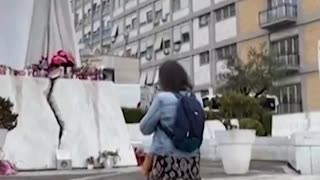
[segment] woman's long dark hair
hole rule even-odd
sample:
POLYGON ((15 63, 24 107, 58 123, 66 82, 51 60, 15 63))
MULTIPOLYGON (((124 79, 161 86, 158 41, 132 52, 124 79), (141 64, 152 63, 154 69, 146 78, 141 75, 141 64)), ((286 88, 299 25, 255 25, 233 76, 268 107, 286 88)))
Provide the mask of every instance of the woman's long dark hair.
POLYGON ((159 72, 159 81, 161 89, 165 91, 176 92, 188 90, 192 90, 193 87, 189 80, 188 75, 185 70, 180 64, 175 61, 167 61, 161 65, 159 72))

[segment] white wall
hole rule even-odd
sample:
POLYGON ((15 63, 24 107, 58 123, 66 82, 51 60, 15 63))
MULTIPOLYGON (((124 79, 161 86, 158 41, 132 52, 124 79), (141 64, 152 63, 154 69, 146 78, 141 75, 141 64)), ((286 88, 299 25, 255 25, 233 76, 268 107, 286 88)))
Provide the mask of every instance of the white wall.
MULTIPOLYGON (((252 152, 252 160, 277 161, 287 161, 288 159, 289 139, 284 137, 256 137, 256 141, 253 145, 252 152)), ((214 131, 220 129, 217 125, 212 125, 216 123, 211 121, 207 121, 205 125, 204 140, 201 149, 201 154, 202 158, 211 160, 220 161, 221 157, 217 150, 218 145, 215 139, 214 131)), ((134 147, 138 146, 139 147, 143 146, 144 150, 148 151, 152 141, 152 136, 143 136, 139 129, 139 124, 127 124, 130 135, 131 142, 134 147)))
POLYGON ((81 30, 77 32, 76 33, 76 41, 79 42, 79 41, 82 37, 82 31, 81 30))
POLYGON ((195 12, 208 7, 211 5, 211 0, 192 0, 193 6, 193 11, 195 12))
POLYGON ((199 85, 209 84, 211 79, 210 78, 210 64, 200 66, 200 57, 199 55, 195 55, 193 59, 194 67, 194 82, 196 86, 199 85))
POLYGON ((124 0, 115 0, 116 2, 119 1, 121 2, 121 6, 119 8, 115 9, 114 8, 113 15, 113 16, 117 16, 124 12, 124 0))
POLYGON ((84 30, 84 34, 86 34, 91 31, 91 26, 85 26, 84 30))
POLYGON ((95 21, 97 22, 94 22, 93 28, 93 32, 97 30, 100 26, 100 21, 95 21))
POLYGON ((173 13, 173 20, 177 20, 184 17, 188 15, 190 11, 189 6, 189 0, 181 0, 181 6, 182 8, 178 11, 173 13))
POLYGON ((127 10, 136 6, 137 4, 137 0, 130 0, 125 6, 126 11, 127 10))
POLYGON ((236 17, 233 17, 219 22, 215 24, 215 36, 216 42, 218 42, 232 38, 237 36, 237 22, 236 17))
POLYGON ((156 60, 160 60, 166 57, 166 56, 163 51, 164 50, 160 50, 156 52, 156 60))
POLYGON ((208 45, 210 41, 209 34, 209 26, 207 26, 200 28, 199 25, 199 18, 195 18, 193 22, 193 36, 194 34, 193 41, 193 48, 195 49, 204 46, 208 45))
POLYGON ((191 45, 190 42, 185 43, 181 44, 181 48, 179 52, 178 53, 186 52, 190 50, 191 49, 191 45))
POLYGON ((178 60, 179 64, 181 64, 183 66, 189 77, 189 78, 193 78, 191 77, 192 75, 192 66, 193 60, 192 62, 192 57, 187 57, 189 58, 183 58, 185 59, 178 60))
POLYGON ((82 8, 81 8, 77 10, 78 18, 79 22, 83 17, 82 8))
MULTIPOLYGON (((136 29, 132 30, 132 19, 137 18, 137 15, 138 14, 135 13, 131 14, 127 16, 125 22, 126 20, 125 25, 128 26, 126 25, 131 25, 131 31, 129 33, 129 38, 133 38, 133 37, 137 36, 138 32, 138 24, 136 24, 136 29)), ((137 23, 139 23, 138 19, 137 19, 137 23)))
MULTIPOLYGON (((140 25, 140 33, 144 33, 152 30, 153 26, 153 21, 150 23, 146 24, 142 26, 140 25)), ((146 15, 148 11, 152 11, 152 6, 148 6, 146 7, 142 9, 141 8, 140 14, 140 18, 139 23, 141 24, 141 21, 144 16, 146 20, 146 15)))
POLYGON ((91 3, 89 3, 85 5, 84 9, 84 13, 88 15, 88 10, 91 9, 91 3))

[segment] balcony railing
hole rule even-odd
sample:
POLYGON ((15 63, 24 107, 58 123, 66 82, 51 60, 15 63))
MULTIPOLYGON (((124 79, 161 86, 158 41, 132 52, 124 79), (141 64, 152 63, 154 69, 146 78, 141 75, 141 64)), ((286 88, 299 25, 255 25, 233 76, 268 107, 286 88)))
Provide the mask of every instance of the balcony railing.
POLYGON ((276 57, 276 61, 277 59, 281 64, 282 65, 287 69, 290 70, 297 70, 297 72, 300 68, 300 64, 299 55, 297 54, 289 54, 287 55, 280 55, 276 57))
POLYGON ((291 4, 284 4, 277 6, 260 12, 259 15, 260 27, 263 28, 274 28, 280 26, 289 25, 287 24, 295 23, 297 20, 297 5, 291 4))
POLYGON ((303 111, 302 104, 281 104, 279 105, 278 114, 285 114, 294 113, 298 113, 303 111))

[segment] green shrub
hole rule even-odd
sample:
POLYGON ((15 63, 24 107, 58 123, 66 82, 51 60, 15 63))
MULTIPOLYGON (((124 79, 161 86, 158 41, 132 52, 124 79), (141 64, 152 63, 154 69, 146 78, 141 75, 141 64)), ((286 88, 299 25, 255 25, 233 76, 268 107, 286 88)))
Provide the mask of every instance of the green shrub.
POLYGON ((256 130, 256 135, 259 136, 265 136, 266 133, 264 128, 261 122, 257 121, 259 120, 250 119, 246 118, 248 119, 242 119, 239 121, 240 127, 240 129, 249 129, 256 130))
POLYGON ((122 108, 122 109, 126 123, 131 124, 135 123, 139 123, 144 116, 145 114, 141 109, 133 108, 122 108))
POLYGON ((263 109, 260 105, 258 101, 254 98, 237 93, 231 93, 233 92, 225 94, 224 94, 221 99, 220 113, 223 118, 230 119, 235 118, 239 119, 246 118, 259 119, 261 114, 262 112, 263 114, 263 109))
POLYGON ((217 112, 209 110, 210 111, 205 111, 205 116, 206 120, 220 120, 221 118, 220 114, 218 113, 220 112, 217 112))
POLYGON ((262 114, 260 119, 258 120, 262 123, 267 135, 271 135, 272 133, 272 113, 270 112, 266 112, 262 114))
POLYGON ((2 129, 6 129, 10 131, 10 130, 14 129, 17 125, 17 120, 18 114, 14 113, 13 113, 12 109, 13 107, 13 103, 8 99, 7 99, 0 97, 0 128, 2 129))

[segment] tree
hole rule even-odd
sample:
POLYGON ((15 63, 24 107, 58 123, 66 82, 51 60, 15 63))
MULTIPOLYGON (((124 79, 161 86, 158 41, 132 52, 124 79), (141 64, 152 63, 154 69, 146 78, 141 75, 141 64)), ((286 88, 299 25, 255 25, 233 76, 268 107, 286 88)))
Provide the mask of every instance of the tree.
POLYGON ((279 61, 265 48, 265 44, 260 46, 260 51, 255 48, 251 47, 248 53, 246 60, 242 60, 238 58, 232 58, 228 60, 227 67, 229 71, 221 75, 222 79, 226 80, 226 83, 218 90, 221 92, 230 91, 239 93, 243 94, 247 96, 251 95, 256 98, 257 98, 261 95, 265 94, 272 90, 274 82, 279 80, 286 75, 285 70, 284 64, 279 61))

